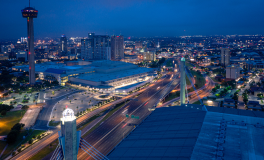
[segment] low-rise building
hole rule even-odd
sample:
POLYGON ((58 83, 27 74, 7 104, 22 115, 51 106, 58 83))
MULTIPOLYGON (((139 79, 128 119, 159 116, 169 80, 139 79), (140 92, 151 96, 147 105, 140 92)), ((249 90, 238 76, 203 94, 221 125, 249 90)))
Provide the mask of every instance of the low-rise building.
POLYGON ((251 87, 249 91, 250 91, 252 95, 257 96, 262 95, 263 97, 264 89, 263 87, 251 87))
POLYGON ((236 108, 235 102, 236 103, 234 99, 227 99, 225 98, 223 102, 223 107, 232 108, 236 108))
MULTIPOLYGON (((60 85, 64 86, 67 83, 81 86, 88 87, 104 91, 112 91, 118 88, 152 79, 156 74, 154 73, 154 69, 148 68, 139 67, 136 65, 119 61, 110 61, 105 60, 101 61, 93 61, 89 62, 83 61, 73 61, 64 63, 58 62, 51 62, 36 64, 35 71, 39 74, 39 78, 43 80, 54 81, 58 81, 60 85)), ((16 71, 28 71, 28 65, 24 65, 20 66, 14 66, 12 69, 16 71)))
POLYGON ((262 107, 259 103, 259 101, 249 101, 247 104, 248 109, 257 110, 262 110, 262 107))
POLYGON ((8 54, 4 53, 0 53, 0 60, 8 60, 9 56, 8 58, 8 54))

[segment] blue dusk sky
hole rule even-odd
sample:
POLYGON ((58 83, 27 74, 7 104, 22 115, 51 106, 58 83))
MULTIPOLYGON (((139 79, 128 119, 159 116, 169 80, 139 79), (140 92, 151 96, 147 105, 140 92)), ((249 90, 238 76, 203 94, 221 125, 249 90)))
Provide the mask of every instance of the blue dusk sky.
MULTIPOLYGON (((129 36, 142 37, 165 36, 202 35, 252 34, 264 34, 264 22, 263 18, 264 12, 264 0, 31 0, 31 6, 39 11, 38 18, 34 19, 34 29, 36 38, 53 37, 58 37, 63 34, 76 37, 86 37, 88 32, 94 32, 97 34, 122 34, 127 37, 129 36)), ((16 39, 27 35, 27 27, 26 19, 22 18, 21 9, 25 8, 28 4, 28 0, 1 0, 0 11, 1 15, 0 35, 0 39, 16 39)))

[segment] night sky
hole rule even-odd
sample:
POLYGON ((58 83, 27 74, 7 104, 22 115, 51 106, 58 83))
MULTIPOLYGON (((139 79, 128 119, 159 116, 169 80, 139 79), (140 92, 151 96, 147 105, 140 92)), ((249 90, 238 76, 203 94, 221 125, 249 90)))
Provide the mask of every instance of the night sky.
MULTIPOLYGON (((86 37, 88 32, 94 32, 97 34, 122 34, 125 36, 147 37, 158 36, 172 36, 195 35, 206 35, 249 34, 264 34, 264 22, 263 18, 264 12, 264 0, 31 0, 31 6, 35 7, 39 12, 38 18, 34 20, 35 38, 54 37, 59 37, 62 33, 68 36, 81 37, 86 37)), ((26 25, 26 19, 22 17, 21 10, 28 5, 28 0, 1 0, 0 11, 1 16, 0 33, 0 39, 17 39, 27 34, 26 25)))

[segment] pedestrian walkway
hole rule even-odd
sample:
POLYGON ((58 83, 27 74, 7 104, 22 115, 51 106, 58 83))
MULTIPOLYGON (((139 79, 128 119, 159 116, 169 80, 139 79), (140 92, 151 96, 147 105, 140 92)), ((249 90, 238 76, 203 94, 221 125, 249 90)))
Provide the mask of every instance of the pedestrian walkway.
POLYGON ((21 123, 25 124, 24 128, 26 128, 24 129, 32 127, 35 123, 41 109, 41 107, 37 107, 39 108, 32 108, 28 109, 26 113, 25 113, 23 117, 20 121, 20 123, 21 123))

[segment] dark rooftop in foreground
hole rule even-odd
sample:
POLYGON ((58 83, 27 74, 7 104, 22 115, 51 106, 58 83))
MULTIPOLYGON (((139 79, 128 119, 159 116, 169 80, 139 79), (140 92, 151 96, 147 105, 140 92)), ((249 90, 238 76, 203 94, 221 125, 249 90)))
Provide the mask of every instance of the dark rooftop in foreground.
POLYGON ((112 160, 137 160, 141 159, 148 160, 156 160, 160 159, 177 160, 193 159, 197 160, 226 159, 264 159, 264 148, 262 147, 264 143, 264 113, 257 111, 240 110, 236 109, 219 107, 207 107, 208 112, 202 110, 202 106, 198 105, 189 104, 184 106, 178 106, 158 108, 150 114, 146 120, 142 123, 113 150, 108 154, 108 158, 112 160))

